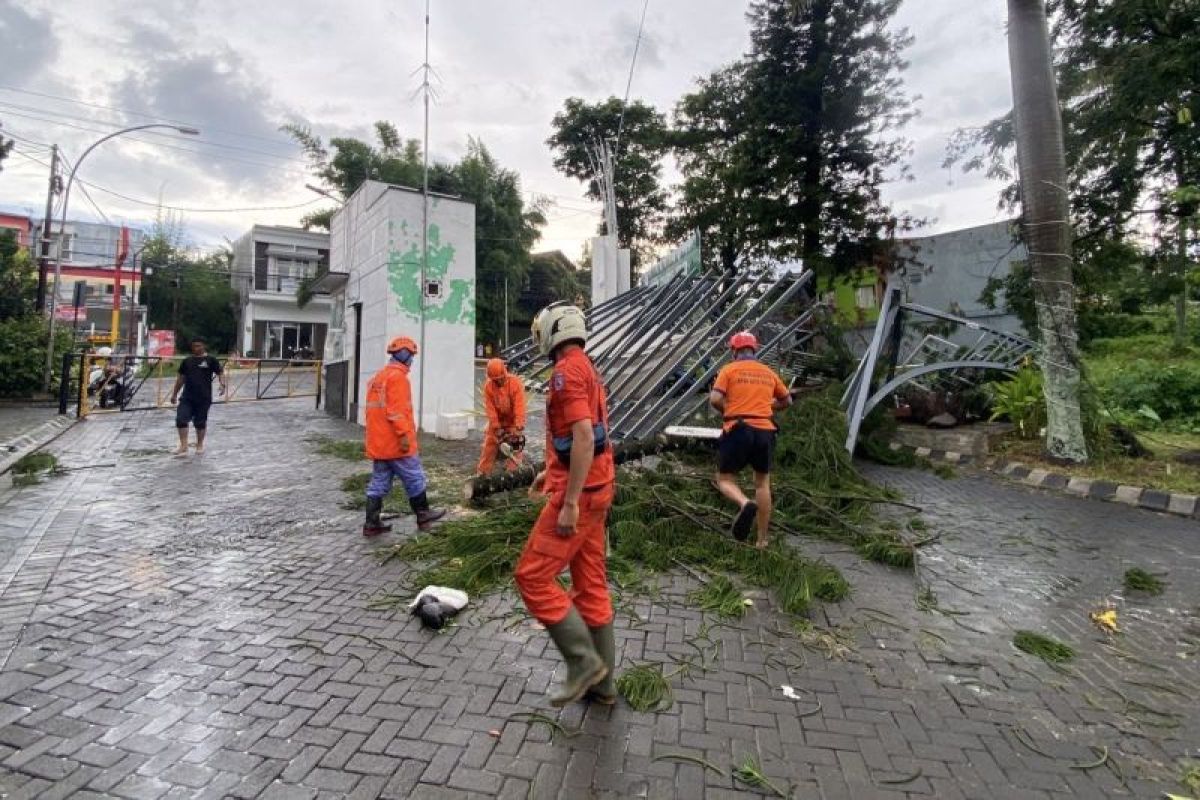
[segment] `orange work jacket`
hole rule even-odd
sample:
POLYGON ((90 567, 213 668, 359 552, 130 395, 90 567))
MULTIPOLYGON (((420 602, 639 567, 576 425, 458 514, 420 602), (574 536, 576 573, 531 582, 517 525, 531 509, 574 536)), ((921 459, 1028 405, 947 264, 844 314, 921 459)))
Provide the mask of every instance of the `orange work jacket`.
POLYGON ((388 365, 374 375, 368 384, 366 410, 365 451, 367 458, 374 460, 391 460, 417 455, 419 451, 408 366, 392 360, 388 365), (401 435, 408 436, 408 450, 401 450, 401 435))
POLYGON ((486 379, 484 390, 484 402, 490 428, 497 430, 501 428, 524 428, 526 420, 526 406, 525 395, 520 378, 514 375, 508 375, 504 383, 498 386, 493 379, 486 379))

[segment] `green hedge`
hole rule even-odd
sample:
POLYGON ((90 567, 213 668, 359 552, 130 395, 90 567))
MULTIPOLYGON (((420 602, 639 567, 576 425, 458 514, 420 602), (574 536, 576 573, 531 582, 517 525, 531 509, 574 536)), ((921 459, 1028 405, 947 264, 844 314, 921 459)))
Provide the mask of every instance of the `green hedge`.
MULTIPOLYGON (((0 321, 0 397, 26 397, 41 391, 46 354, 45 349, 47 326, 46 319, 39 315, 28 315, 0 321)), ((61 353, 71 350, 72 340, 70 331, 59 331, 56 335, 55 363, 52 370, 53 383, 57 386, 61 363, 61 353)))

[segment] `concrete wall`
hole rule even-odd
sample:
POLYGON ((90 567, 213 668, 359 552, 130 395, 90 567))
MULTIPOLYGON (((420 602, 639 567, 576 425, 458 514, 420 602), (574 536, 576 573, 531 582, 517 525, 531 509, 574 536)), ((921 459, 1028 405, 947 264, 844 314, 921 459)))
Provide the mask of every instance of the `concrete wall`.
POLYGON ((1003 294, 998 295, 997 309, 988 309, 978 299, 989 278, 1002 278, 1008 275, 1014 262, 1024 261, 1027 257, 1024 245, 1016 244, 1011 221, 1002 221, 937 235, 906 240, 899 245, 900 256, 911 260, 904 279, 908 301, 944 311, 956 307, 954 313, 985 325, 1012 332, 1023 333, 1018 319, 1003 310, 1003 294))
POLYGON ((420 424, 426 432, 435 429, 437 414, 471 410, 474 406, 475 272, 474 205, 458 200, 431 196, 429 204, 427 283, 436 283, 441 296, 426 291, 424 308, 425 332, 421 334, 422 195, 416 191, 372 181, 363 185, 334 216, 331 233, 331 271, 349 273, 345 296, 345 334, 340 348, 342 359, 353 359, 354 303, 362 303, 362 365, 351 365, 349 375, 357 377, 360 401, 357 420, 362 423, 367 380, 387 362, 386 345, 393 336, 406 335, 424 344, 412 374, 414 403, 418 402, 424 382, 420 424))

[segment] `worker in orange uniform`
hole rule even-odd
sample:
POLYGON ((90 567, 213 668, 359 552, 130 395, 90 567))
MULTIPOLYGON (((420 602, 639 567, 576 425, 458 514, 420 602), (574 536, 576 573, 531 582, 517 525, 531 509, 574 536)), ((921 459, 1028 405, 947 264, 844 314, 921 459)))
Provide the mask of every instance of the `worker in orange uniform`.
POLYGON ((411 338, 401 336, 392 339, 387 348, 390 358, 389 363, 372 377, 367 387, 365 449, 366 456, 373 461, 373 471, 366 490, 367 504, 363 535, 373 537, 390 530, 392 526, 383 524, 381 517, 385 497, 391 491, 394 478, 400 477, 420 530, 425 530, 446 514, 445 509, 431 509, 427 496, 428 481, 419 454, 419 444, 413 408, 409 374, 413 360, 418 353, 418 346, 411 338))
POLYGON ((522 457, 526 411, 524 388, 519 377, 509 374, 503 361, 497 357, 488 361, 483 392, 485 409, 488 419, 481 456, 476 469, 477 476, 485 476, 491 473, 502 443, 512 448, 512 456, 506 459, 507 468, 511 471, 519 467, 522 457))
POLYGON ((616 701, 616 692, 612 680, 615 658, 612 605, 606 577, 606 520, 615 492, 615 466, 608 436, 606 399, 601 377, 584 351, 588 336, 584 313, 573 305, 554 304, 542 310, 532 321, 533 343, 553 361, 546 411, 546 467, 535 477, 530 495, 544 494, 549 497, 531 532, 515 570, 515 580, 528 611, 544 625, 567 664, 567 675, 550 702, 558 707, 576 701, 590 691, 593 699, 609 705, 616 701), (565 592, 556 579, 569 564, 572 586, 571 594, 565 592))
POLYGON ((723 495, 738 505, 738 512, 732 524, 732 534, 739 542, 747 539, 753 524, 757 521, 757 547, 761 549, 768 545, 772 501, 770 479, 777 428, 774 421, 774 412, 786 409, 792 402, 789 390, 775 372, 757 360, 758 341, 752 333, 743 331, 731 336, 732 361, 721 369, 710 393, 709 402, 723 417, 723 432, 719 441, 717 487, 723 495), (737 484, 737 474, 749 464, 754 473, 755 495, 753 500, 748 499, 737 484))

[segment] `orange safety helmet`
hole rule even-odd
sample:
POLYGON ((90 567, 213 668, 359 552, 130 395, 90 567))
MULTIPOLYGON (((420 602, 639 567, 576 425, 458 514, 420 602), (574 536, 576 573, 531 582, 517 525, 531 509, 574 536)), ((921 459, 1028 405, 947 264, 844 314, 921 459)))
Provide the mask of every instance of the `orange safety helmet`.
POLYGON ((758 350, 758 341, 754 334, 748 331, 741 331, 733 335, 729 342, 730 348, 735 351, 748 348, 754 350, 758 350))
POLYGON ((387 353, 392 354, 404 349, 409 350, 412 354, 416 355, 419 351, 417 343, 409 337, 405 336, 399 336, 392 339, 387 346, 387 353))
POLYGON ((506 376, 506 368, 504 362, 498 358, 492 358, 487 362, 486 369, 486 374, 489 379, 497 379, 506 376))

